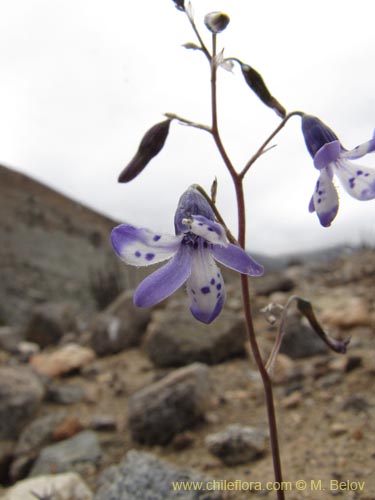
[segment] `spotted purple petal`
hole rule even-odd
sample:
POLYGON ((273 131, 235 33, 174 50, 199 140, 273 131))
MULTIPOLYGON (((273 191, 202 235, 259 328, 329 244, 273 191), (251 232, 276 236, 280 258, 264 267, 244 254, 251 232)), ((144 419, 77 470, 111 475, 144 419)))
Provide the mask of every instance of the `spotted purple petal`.
POLYGON ((205 248, 204 241, 199 241, 199 247, 193 251, 192 265, 191 274, 187 281, 187 291, 190 301, 190 309, 194 317, 200 321, 208 324, 214 320, 222 310, 225 300, 225 291, 223 279, 221 273, 211 255, 210 248, 205 248))
POLYGON ((216 260, 227 267, 236 271, 242 274, 246 274, 250 276, 260 276, 264 273, 264 269, 262 265, 258 263, 240 247, 229 243, 227 246, 217 245, 212 245, 212 255, 216 260))
POLYGON ((336 161, 339 157, 342 151, 342 147, 339 141, 338 140, 328 143, 324 144, 318 151, 314 157, 314 167, 320 170, 327 167, 331 163, 336 161))
POLYGON ((360 158, 371 152, 375 152, 375 132, 374 130, 373 138, 370 140, 360 145, 349 151, 346 151, 341 154, 341 158, 354 159, 360 158))
POLYGON ((350 195, 359 200, 369 200, 375 198, 375 170, 370 168, 359 166, 347 160, 338 160, 335 165, 334 170, 346 190, 350 195))
POLYGON ((141 266, 145 266, 163 261, 172 257, 177 251, 181 243, 182 236, 175 236, 156 233, 144 228, 136 228, 127 224, 122 224, 113 229, 111 235, 111 242, 114 249, 121 259, 126 263, 130 265, 141 266))
POLYGON ((207 241, 211 243, 215 243, 223 245, 227 245, 227 241, 224 228, 220 224, 208 219, 201 215, 194 215, 189 219, 183 219, 188 226, 191 232, 198 236, 202 237, 207 241))
POLYGON ((139 285, 135 291, 134 298, 134 304, 139 307, 150 307, 160 302, 173 293, 184 284, 191 272, 192 264, 192 248, 182 245, 172 260, 144 279, 139 285))
POLYGON ((318 180, 316 186, 310 205, 312 204, 315 209, 322 226, 326 227, 330 226, 338 211, 339 203, 336 189, 332 181, 330 173, 326 169, 322 169, 318 180))

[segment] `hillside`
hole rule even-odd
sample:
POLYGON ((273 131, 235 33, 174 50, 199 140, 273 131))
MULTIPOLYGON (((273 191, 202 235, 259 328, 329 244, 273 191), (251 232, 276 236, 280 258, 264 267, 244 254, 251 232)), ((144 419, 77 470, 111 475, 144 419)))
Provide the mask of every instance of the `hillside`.
POLYGON ((0 165, 0 232, 1 236, 0 255, 0 324, 21 324, 34 304, 46 301, 68 300, 79 303, 81 309, 93 310, 95 303, 92 289, 100 281, 111 280, 116 274, 119 287, 126 287, 131 279, 128 271, 119 263, 108 243, 110 231, 116 222, 64 196, 27 176, 0 165))

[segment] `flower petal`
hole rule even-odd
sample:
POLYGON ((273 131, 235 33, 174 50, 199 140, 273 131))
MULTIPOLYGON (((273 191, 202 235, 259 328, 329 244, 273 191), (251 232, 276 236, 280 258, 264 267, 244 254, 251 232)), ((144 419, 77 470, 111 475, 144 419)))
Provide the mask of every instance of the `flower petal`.
POLYGON ((187 281, 187 292, 190 299, 190 310, 195 318, 204 323, 211 323, 218 315, 222 310, 225 300, 225 289, 223 279, 221 273, 211 255, 210 249, 204 246, 204 241, 200 239, 198 248, 193 250, 191 275, 187 281))
POLYGON ((369 200, 375 198, 375 170, 367 167, 358 166, 347 160, 338 160, 335 165, 334 170, 346 190, 350 195, 359 200, 369 200))
POLYGON ((183 223, 185 223, 189 228, 191 232, 198 236, 200 236, 210 243, 217 243, 222 245, 226 245, 228 244, 223 226, 220 224, 208 219, 201 215, 193 215, 189 218, 183 219, 183 223))
POLYGON ((111 242, 114 249, 120 258, 127 264, 138 266, 145 266, 159 262, 172 257, 177 251, 181 242, 182 236, 162 235, 143 228, 137 228, 127 224, 123 224, 113 229, 111 235, 111 242))
POLYGON ((346 151, 341 154, 341 158, 355 159, 358 158, 362 157, 367 154, 375 151, 375 132, 374 130, 373 138, 370 140, 360 145, 349 151, 346 151))
POLYGON ((133 300, 135 305, 139 307, 150 307, 160 302, 180 288, 187 279, 191 272, 192 260, 192 251, 190 247, 181 244, 180 249, 171 261, 144 279, 136 289, 133 300))
POLYGON ((261 276, 264 272, 264 267, 258 263, 240 247, 232 244, 229 244, 225 247, 221 245, 213 245, 212 254, 215 259, 227 267, 236 271, 242 274, 246 274, 250 276, 261 276))
POLYGON ((331 223, 337 214, 339 204, 337 192, 330 175, 327 169, 322 169, 312 198, 312 203, 315 208, 319 219, 322 226, 327 227, 331 225, 331 223))
POLYGON ((332 162, 336 161, 339 157, 342 152, 342 147, 339 141, 337 140, 325 144, 319 149, 314 157, 314 166, 319 170, 325 168, 332 162))

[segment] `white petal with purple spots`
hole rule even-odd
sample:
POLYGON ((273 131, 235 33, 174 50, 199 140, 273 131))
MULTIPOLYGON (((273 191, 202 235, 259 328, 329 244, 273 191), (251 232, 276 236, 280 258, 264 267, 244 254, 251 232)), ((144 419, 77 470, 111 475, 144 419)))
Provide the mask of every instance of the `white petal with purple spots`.
POLYGON ((116 252, 123 261, 129 265, 142 266, 146 266, 160 262, 170 258, 176 253, 181 243, 182 235, 178 236, 167 235, 153 232, 147 229, 141 228, 136 228, 128 224, 124 224, 112 229, 111 238, 112 245, 116 252))
POLYGON ((347 160, 337 160, 335 167, 335 172, 346 190, 350 195, 359 200, 370 200, 375 198, 375 170, 370 168, 359 166, 347 160))
POLYGON ((349 151, 347 151, 343 152, 340 156, 342 158, 351 159, 355 159, 360 158, 371 152, 375 152, 375 131, 372 139, 360 145, 349 151))
POLYGON ((330 175, 327 169, 322 169, 312 198, 312 202, 310 202, 310 210, 313 205, 315 209, 321 224, 325 227, 329 226, 337 214, 339 204, 337 192, 330 175))
POLYGON ((205 323, 211 323, 218 315, 222 310, 225 300, 225 289, 222 276, 208 248, 204 248, 203 241, 200 241, 197 249, 193 250, 192 255, 192 263, 191 274, 187 281, 187 291, 190 301, 190 309, 195 318, 205 323))
POLYGON ((189 226, 190 231, 196 235, 201 237, 210 243, 225 245, 228 244, 224 229, 222 225, 206 218, 206 217, 199 215, 194 215, 188 219, 184 219, 184 223, 189 226))

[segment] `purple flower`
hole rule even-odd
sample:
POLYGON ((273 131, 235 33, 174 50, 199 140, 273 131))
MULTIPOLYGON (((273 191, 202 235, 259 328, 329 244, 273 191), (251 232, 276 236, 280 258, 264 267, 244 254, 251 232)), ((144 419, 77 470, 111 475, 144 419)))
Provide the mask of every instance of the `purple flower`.
POLYGON ((145 266, 171 259, 167 263, 144 279, 137 288, 134 295, 134 304, 140 307, 148 307, 159 303, 178 289, 186 282, 187 291, 190 301, 190 310, 195 318, 205 323, 211 323, 222 310, 225 300, 225 289, 223 279, 215 260, 240 273, 258 277, 263 274, 263 267, 252 259, 243 249, 227 241, 224 228, 214 221, 214 213, 203 195, 192 185, 180 198, 174 220, 176 236, 160 234, 144 228, 137 228, 127 224, 121 225, 113 229, 111 236, 112 246, 120 258, 127 264, 138 266, 145 266))
POLYGON ((314 165, 320 172, 314 193, 309 204, 309 212, 316 211, 321 224, 326 227, 330 226, 338 211, 339 203, 337 191, 333 183, 333 176, 336 175, 348 193, 353 197, 359 200, 369 200, 375 198, 375 169, 359 166, 348 160, 360 158, 375 150, 375 132, 372 139, 360 145, 349 151, 343 147, 335 133, 320 120, 314 116, 304 115, 302 119, 302 130, 307 148, 314 160, 314 165))

